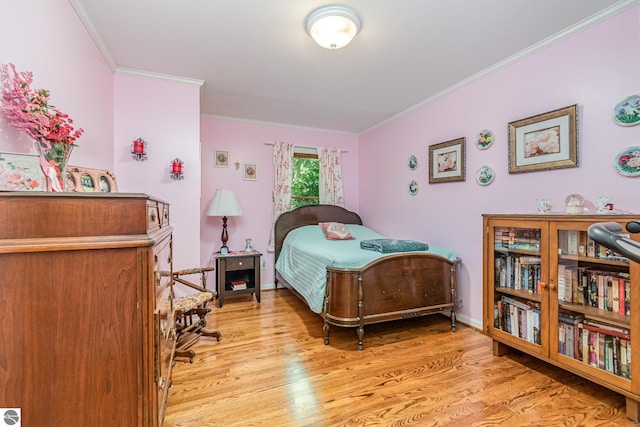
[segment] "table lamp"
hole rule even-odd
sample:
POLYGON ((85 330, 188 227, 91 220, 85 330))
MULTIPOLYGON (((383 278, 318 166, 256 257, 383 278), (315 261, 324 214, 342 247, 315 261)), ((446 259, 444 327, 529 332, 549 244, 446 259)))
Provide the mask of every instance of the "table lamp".
POLYGON ((207 216, 215 216, 222 217, 223 223, 223 227, 221 237, 222 245, 220 251, 222 255, 228 253, 227 240, 228 242, 227 223, 228 217, 237 216, 242 216, 243 214, 242 210, 233 190, 225 189, 217 189, 207 211, 207 216))

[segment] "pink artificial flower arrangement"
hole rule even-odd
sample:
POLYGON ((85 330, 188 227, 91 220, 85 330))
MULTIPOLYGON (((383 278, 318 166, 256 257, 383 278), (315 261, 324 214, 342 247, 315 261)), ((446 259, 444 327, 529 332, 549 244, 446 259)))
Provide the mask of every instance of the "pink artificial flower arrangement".
POLYGON ((2 82, 2 107, 10 124, 20 131, 41 142, 45 149, 51 149, 56 144, 75 146, 75 141, 83 134, 83 129, 74 130, 72 119, 66 114, 49 104, 49 91, 45 89, 32 89, 33 72, 18 72, 14 64, 3 64, 0 69, 0 78, 2 82))
POLYGON ((55 174, 63 187, 60 175, 71 152, 72 148, 76 146, 75 141, 85 132, 81 128, 74 130, 72 119, 66 114, 49 104, 50 91, 43 89, 32 89, 33 72, 18 72, 14 64, 1 64, 0 69, 0 80, 2 84, 2 107, 10 125, 37 141, 38 151, 44 156, 46 163, 42 165, 46 175, 50 175, 45 168, 55 168, 55 174))

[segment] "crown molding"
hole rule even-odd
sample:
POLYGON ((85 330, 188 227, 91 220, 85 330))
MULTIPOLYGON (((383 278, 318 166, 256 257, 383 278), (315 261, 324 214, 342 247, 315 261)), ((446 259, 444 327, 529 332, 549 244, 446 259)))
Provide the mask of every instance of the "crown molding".
POLYGON ((87 31, 94 41, 95 44, 110 68, 114 72, 116 71, 117 67, 116 63, 107 47, 98 33, 92 21, 79 0, 69 0, 87 31))
POLYGON ((128 75, 132 76, 156 79, 188 84, 195 85, 200 87, 204 85, 204 80, 196 79, 189 78, 158 73, 140 70, 133 69, 122 67, 117 67, 114 74, 128 75))

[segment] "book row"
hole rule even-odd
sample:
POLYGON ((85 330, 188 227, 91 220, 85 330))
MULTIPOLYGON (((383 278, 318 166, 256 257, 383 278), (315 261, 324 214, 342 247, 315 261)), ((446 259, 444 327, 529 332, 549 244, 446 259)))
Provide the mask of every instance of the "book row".
POLYGON ((574 255, 586 257, 612 260, 625 262, 629 262, 629 259, 596 242, 588 236, 587 231, 569 230, 564 230, 559 232, 558 239, 559 249, 560 255, 574 255))
POLYGON ((494 240, 496 248, 504 247, 505 248, 532 250, 539 250, 540 246, 540 230, 532 229, 509 228, 503 227, 499 227, 495 229, 494 240))
POLYGON ((623 315, 629 316, 631 303, 630 296, 630 277, 628 273, 622 273, 594 270, 588 268, 567 266, 558 264, 558 298, 563 301, 592 307, 617 313, 623 315))
POLYGON ((540 308, 538 304, 533 302, 525 303, 520 301, 503 295, 494 305, 494 327, 515 336, 525 340, 539 345, 541 344, 540 327, 540 308))
POLYGON ((629 330, 590 319, 568 318, 559 316, 559 353, 610 373, 626 378, 631 379, 631 348, 629 330))
POLYGON ((495 278, 497 286, 520 290, 525 290, 531 293, 540 293, 539 283, 541 275, 540 257, 532 256, 519 256, 510 254, 506 256, 500 256, 495 258, 496 268, 495 278))

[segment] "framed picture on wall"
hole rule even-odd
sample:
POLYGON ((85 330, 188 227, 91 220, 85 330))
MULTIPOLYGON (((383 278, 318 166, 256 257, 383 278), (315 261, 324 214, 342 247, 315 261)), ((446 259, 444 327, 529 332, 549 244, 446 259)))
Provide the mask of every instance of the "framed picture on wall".
POLYGON ((244 163, 243 166, 243 178, 246 180, 257 180, 257 166, 256 164, 248 163, 244 163))
POLYGON ((465 181, 465 137, 429 146, 429 183, 437 183, 459 181, 465 181))
POLYGON ((0 190, 11 191, 47 191, 45 177, 40 166, 40 157, 37 155, 10 153, 0 153, 0 190))
POLYGON ((225 150, 220 150, 216 149, 215 152, 215 160, 214 165, 217 167, 229 167, 229 152, 225 150))
POLYGON ((577 104, 542 114, 508 123, 509 139, 509 173, 517 173, 574 167, 578 167, 577 108, 577 104))

